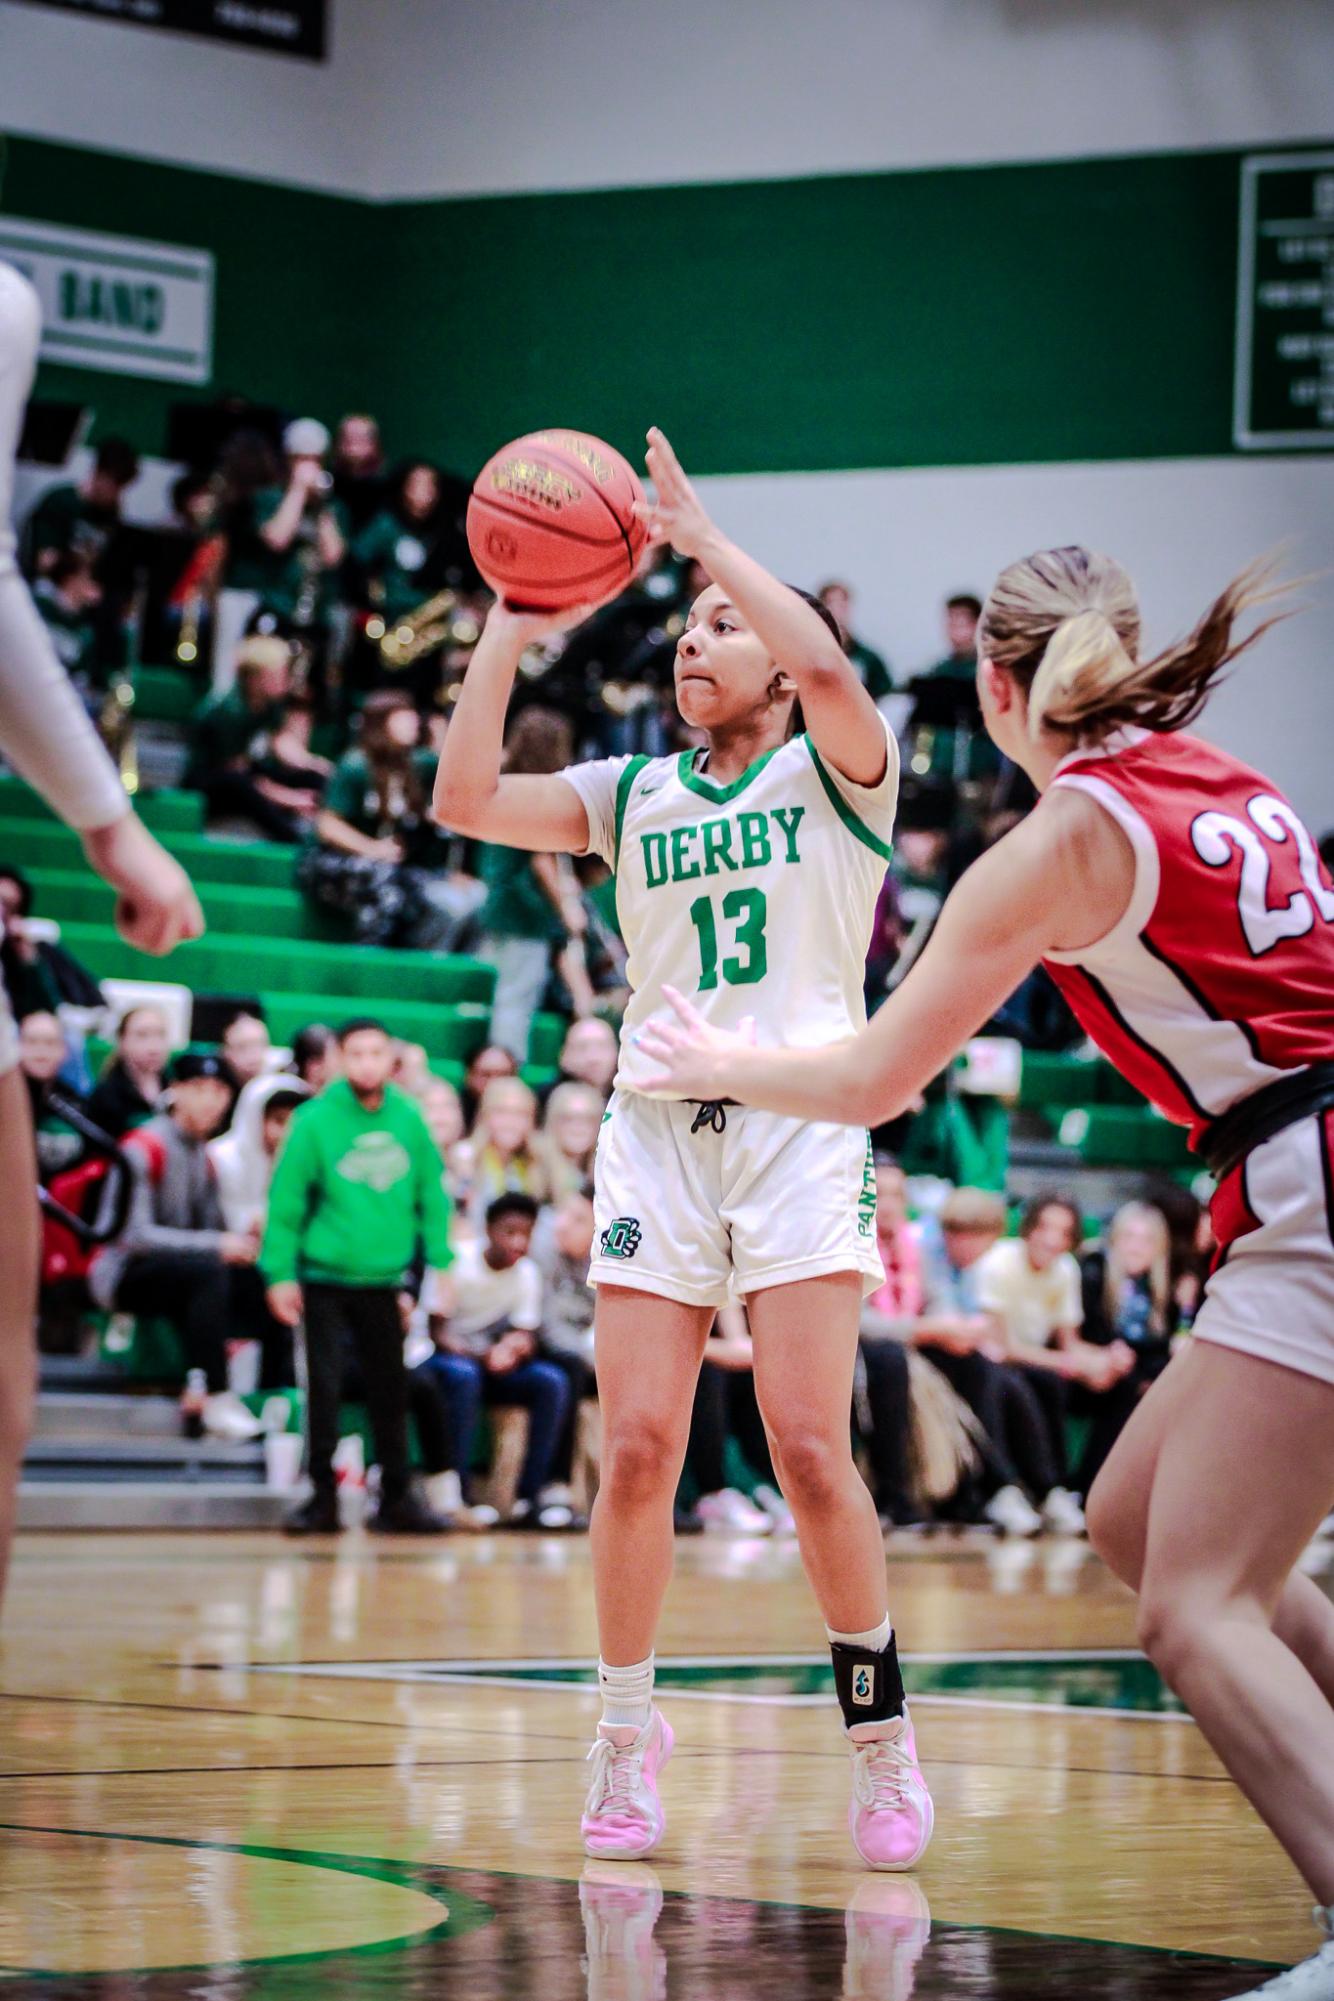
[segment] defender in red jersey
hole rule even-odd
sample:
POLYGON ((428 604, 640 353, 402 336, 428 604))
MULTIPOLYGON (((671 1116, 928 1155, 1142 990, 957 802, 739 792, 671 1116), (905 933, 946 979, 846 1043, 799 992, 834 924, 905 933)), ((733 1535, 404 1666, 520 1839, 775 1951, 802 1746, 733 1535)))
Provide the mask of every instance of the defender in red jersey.
POLYGON ((1222 670, 1268 628, 1236 637, 1237 618, 1272 594, 1253 570, 1224 590, 1185 642, 1142 661, 1138 604, 1127 572, 1110 558, 1064 547, 1014 563, 993 586, 979 630, 978 689, 989 733, 1043 795, 1033 814, 973 865, 947 901, 927 951, 863 1033, 819 1050, 763 1051, 710 1027, 680 995, 671 996, 681 1024, 648 1023, 640 1047, 663 1066, 649 1087, 737 1100, 804 1118, 876 1123, 901 1112, 1040 961, 1047 965, 1097 1045, 1170 1118, 1182 1124, 1218 1183, 1212 1211, 1221 1248, 1190 1343, 1143 1399, 1092 1489, 1088 1529, 1104 1559, 1140 1593, 1141 1642, 1311 1886, 1328 1940, 1312 1958, 1257 1990, 1277 2001, 1334 2001, 1334 1607, 1294 1565, 1334 1499, 1334 888, 1308 831, 1269 779, 1185 732, 1222 670))

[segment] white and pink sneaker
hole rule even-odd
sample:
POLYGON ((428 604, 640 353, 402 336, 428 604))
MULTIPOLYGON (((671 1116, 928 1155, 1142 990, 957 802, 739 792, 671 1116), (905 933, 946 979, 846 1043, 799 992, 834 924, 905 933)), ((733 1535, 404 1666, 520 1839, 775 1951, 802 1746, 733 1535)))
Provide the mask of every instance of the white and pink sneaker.
POLYGON ((852 1797, 848 1819, 852 1840, 863 1861, 871 1868, 893 1871, 911 1869, 927 1850, 933 1830, 934 1814, 932 1801, 919 1766, 912 1727, 905 1709, 904 1715, 881 1722, 854 1725, 848 1733, 852 1743, 852 1797))
POLYGON ((662 1838, 666 1818, 658 1792, 658 1777, 671 1755, 674 1739, 671 1728, 656 1707, 642 1730, 601 1724, 588 1758, 595 1769, 580 1825, 587 1854, 602 1858, 633 1861, 650 1853, 662 1838))

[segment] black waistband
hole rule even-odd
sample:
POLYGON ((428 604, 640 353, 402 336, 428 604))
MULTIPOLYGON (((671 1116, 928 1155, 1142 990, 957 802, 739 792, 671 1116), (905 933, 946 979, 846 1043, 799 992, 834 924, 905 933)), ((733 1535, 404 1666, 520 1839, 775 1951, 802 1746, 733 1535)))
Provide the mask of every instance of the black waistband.
POLYGON ((1240 1101, 1206 1127, 1197 1141, 1197 1150, 1216 1181, 1221 1181, 1255 1148, 1279 1132, 1308 1117, 1334 1106, 1334 1060, 1315 1063, 1292 1075, 1279 1078, 1240 1101))

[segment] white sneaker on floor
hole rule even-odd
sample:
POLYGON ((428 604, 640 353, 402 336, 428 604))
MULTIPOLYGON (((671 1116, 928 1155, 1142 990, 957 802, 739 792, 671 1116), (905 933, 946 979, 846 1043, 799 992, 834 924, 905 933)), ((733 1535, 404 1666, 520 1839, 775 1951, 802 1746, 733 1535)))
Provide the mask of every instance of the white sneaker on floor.
MULTIPOLYGON (((1258 2001, 1258 1997, 1269 1997, 1269 2001, 1334 2001, 1334 1934, 1312 1956, 1260 1985, 1232 1998, 1232 2001, 1258 2001)), ((1317 1907, 1314 1913, 1317 1921, 1326 1932, 1332 1932, 1331 1913, 1317 1907)))
POLYGON ((499 1519, 497 1511, 485 1506, 470 1507, 463 1499, 460 1476, 456 1470, 449 1470, 426 1478, 423 1483, 426 1498, 433 1512, 456 1527, 466 1530, 481 1531, 496 1527, 499 1519))
POLYGON ((252 1414, 233 1391, 224 1391, 207 1395, 199 1417, 206 1434, 227 1442, 246 1442, 259 1437, 263 1428, 259 1419, 252 1414))
POLYGON ((752 1504, 738 1490, 726 1488, 713 1494, 702 1496, 697 1504, 697 1511, 708 1533, 737 1534, 763 1536, 771 1533, 774 1525, 770 1517, 752 1504))
POLYGON ((1001 1530, 1003 1534, 1031 1538, 1039 1534, 1043 1526, 1043 1518, 1030 1502, 1020 1487, 1012 1483, 1000 1489, 985 1505, 983 1512, 984 1518, 1001 1530))
POLYGON ((795 1535, 795 1522, 791 1511, 781 1493, 771 1485, 761 1484, 755 1488, 751 1501, 767 1515, 772 1522, 774 1533, 781 1535, 795 1535))
POLYGON ((1062 1487, 1056 1487, 1047 1495, 1042 1508, 1043 1522, 1052 1532, 1063 1535, 1082 1536, 1086 1534, 1086 1526, 1083 1508, 1076 1495, 1062 1487))

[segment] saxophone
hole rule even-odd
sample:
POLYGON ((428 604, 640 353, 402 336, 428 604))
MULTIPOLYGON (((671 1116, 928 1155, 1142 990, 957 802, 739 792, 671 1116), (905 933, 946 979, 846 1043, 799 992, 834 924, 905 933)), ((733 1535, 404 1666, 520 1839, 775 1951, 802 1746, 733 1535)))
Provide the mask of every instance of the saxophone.
POLYGON ((391 626, 377 612, 367 621, 367 637, 378 643, 382 663, 388 671, 399 671, 447 645, 471 649, 480 635, 480 629, 470 609, 461 606, 459 595, 454 589, 446 588, 418 604, 391 626))

